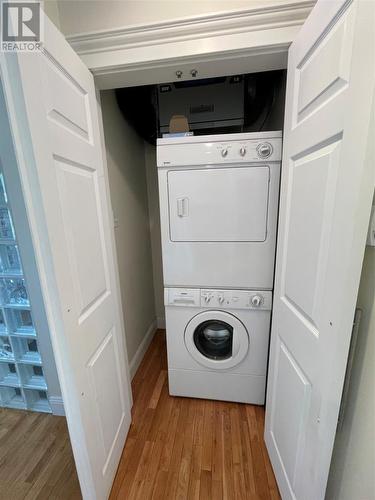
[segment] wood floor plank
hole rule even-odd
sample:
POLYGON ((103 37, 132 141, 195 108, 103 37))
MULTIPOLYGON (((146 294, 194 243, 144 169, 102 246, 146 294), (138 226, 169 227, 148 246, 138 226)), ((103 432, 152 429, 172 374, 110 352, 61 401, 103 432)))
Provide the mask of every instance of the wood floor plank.
POLYGON ((57 450, 54 455, 53 455, 45 468, 38 476, 32 487, 25 498, 25 500, 44 499, 51 498, 51 493, 59 479, 63 471, 71 460, 71 457, 67 449, 57 450))
MULTIPOLYGON (((128 498, 127 495, 129 495, 140 462, 143 450, 144 444, 141 440, 136 440, 134 447, 134 450, 131 454, 128 465, 123 472, 122 476, 118 476, 118 472, 115 479, 114 484, 115 486, 117 479, 120 483, 120 487, 116 496, 117 497, 113 497, 113 486, 111 493, 111 498, 128 498)), ((126 443, 125 446, 126 449, 126 443)))
POLYGON ((167 487, 168 472, 164 470, 160 469, 157 474, 154 489, 153 488, 151 499, 154 500, 164 500, 165 496, 166 487, 167 487))
POLYGON ((253 468, 257 495, 263 500, 270 500, 271 497, 269 489, 267 475, 262 448, 263 436, 260 437, 257 423, 255 410, 255 406, 248 405, 246 409, 248 420, 248 426, 250 434, 250 442, 253 460, 253 468))
POLYGON ((186 412, 180 410, 179 414, 179 418, 177 424, 176 435, 175 433, 174 439, 170 463, 169 464, 169 472, 165 499, 175 500, 175 498, 178 482, 179 472, 183 449, 184 439, 184 430, 187 417, 186 412))
POLYGON ((188 498, 194 498, 198 497, 199 499, 200 478, 202 459, 203 446, 199 444, 193 444, 192 450, 191 463, 189 482, 188 491, 188 498))
POLYGON ((234 493, 234 471, 233 467, 232 444, 233 446, 232 437, 232 431, 230 419, 230 410, 229 405, 226 405, 223 410, 223 455, 224 453, 223 462, 224 465, 223 470, 223 498, 226 499, 231 500, 235 498, 234 493))
POLYGON ((212 499, 212 475, 211 471, 206 470, 202 470, 201 472, 200 487, 200 497, 199 495, 200 500, 203 500, 212 499))
POLYGON ((141 498, 139 495, 142 490, 143 485, 148 469, 150 465, 150 461, 152 454, 153 442, 145 441, 144 445, 139 463, 134 478, 133 483, 128 496, 129 500, 141 498))
POLYGON ((161 370, 160 374, 159 375, 153 392, 149 403, 149 408, 151 408, 155 409, 159 400, 164 382, 166 378, 166 374, 167 374, 166 370, 161 370))
POLYGON ((203 450, 202 469, 204 470, 211 471, 212 467, 212 449, 213 443, 214 421, 214 402, 206 400, 204 403, 204 412, 203 435, 203 450))
POLYGON ((176 499, 186 499, 188 495, 189 484, 192 464, 193 445, 194 421, 195 407, 194 402, 190 400, 188 403, 188 408, 187 417, 184 430, 183 429, 184 436, 184 440, 177 485, 176 499))
POLYGON ((159 440, 154 442, 152 450, 148 467, 146 472, 145 479, 143 483, 142 488, 140 492, 140 498, 151 498, 159 467, 160 460, 163 447, 163 442, 159 440))
POLYGON ((133 421, 110 496, 110 500, 140 499, 145 500, 175 500, 180 499, 199 500, 281 500, 276 484, 263 439, 264 408, 248 405, 168 396, 168 387, 165 336, 164 331, 159 331, 153 340, 132 382, 134 394, 133 421))
POLYGON ((222 495, 222 485, 224 462, 224 456, 223 433, 224 426, 223 419, 223 414, 220 406, 217 405, 215 409, 214 432, 213 446, 212 465, 212 480, 216 483, 215 490, 220 490, 220 499, 222 495))
POLYGON ((192 400, 195 407, 194 430, 193 441, 194 439, 194 445, 203 445, 204 427, 204 406, 201 400, 197 399, 192 400))
POLYGON ((254 466, 252 456, 251 448, 246 409, 246 405, 240 405, 239 410, 240 415, 241 419, 241 431, 242 453, 242 467, 244 474, 246 489, 251 498, 255 498, 256 494, 256 489, 254 473, 254 466))
POLYGON ((172 409, 168 423, 168 432, 163 451, 161 461, 160 468, 165 471, 169 471, 170 466, 172 458, 172 454, 175 438, 178 431, 178 426, 180 419, 180 404, 178 404, 172 409))
POLYGON ((239 411, 237 407, 235 407, 230 409, 230 422, 231 426, 232 446, 232 458, 234 469, 239 473, 241 469, 242 460, 240 432, 240 426, 239 411))
POLYGON ((212 499, 222 499, 223 497, 223 485, 221 479, 220 481, 212 479, 211 492, 212 490, 212 499))
POLYGON ((133 452, 138 440, 134 438, 130 438, 128 437, 126 441, 124 449, 121 457, 120 462, 114 482, 112 488, 111 494, 114 498, 118 498, 122 483, 126 473, 130 466, 130 461, 133 460, 133 452))
POLYGON ((78 481, 65 418, 47 414, 0 408, 0 500, 31 500, 64 499, 68 498, 74 500, 82 498, 78 481))
POLYGON ((169 397, 167 384, 164 379, 164 384, 162 388, 159 400, 155 409, 154 416, 153 420, 148 433, 147 440, 153 441, 157 439, 165 441, 169 430, 168 425, 171 413, 173 406, 173 399, 169 397))

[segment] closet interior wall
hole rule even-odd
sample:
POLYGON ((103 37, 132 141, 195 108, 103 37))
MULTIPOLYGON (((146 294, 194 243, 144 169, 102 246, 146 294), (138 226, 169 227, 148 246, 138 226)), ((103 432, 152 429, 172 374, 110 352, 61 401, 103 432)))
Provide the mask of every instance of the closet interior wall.
MULTIPOLYGON (((112 206, 122 303, 124 318, 126 342, 131 375, 133 376, 157 327, 155 307, 153 269, 147 180, 144 141, 125 120, 118 107, 114 90, 101 92, 101 102, 111 201, 112 206)), ((154 188, 157 197, 157 184, 154 188)))

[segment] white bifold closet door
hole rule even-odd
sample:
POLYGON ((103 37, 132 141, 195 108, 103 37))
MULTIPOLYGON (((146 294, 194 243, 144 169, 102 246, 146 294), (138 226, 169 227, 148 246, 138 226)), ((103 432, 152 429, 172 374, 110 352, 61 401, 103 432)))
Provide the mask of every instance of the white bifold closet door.
POLYGON ((374 1, 331 1, 319 0, 289 51, 287 94, 276 276, 266 414, 265 439, 283 500, 320 500, 324 498, 335 434, 349 346, 374 185, 374 164, 369 160, 367 148, 375 139, 369 135, 375 68, 375 42, 374 1))
POLYGON ((2 77, 25 197, 33 238, 69 429, 83 496, 88 499, 104 499, 108 497, 130 424, 131 397, 114 249, 113 225, 110 218, 108 185, 100 132, 98 110, 93 76, 46 16, 44 22, 45 37, 43 51, 35 53, 4 54, 1 61, 2 77))

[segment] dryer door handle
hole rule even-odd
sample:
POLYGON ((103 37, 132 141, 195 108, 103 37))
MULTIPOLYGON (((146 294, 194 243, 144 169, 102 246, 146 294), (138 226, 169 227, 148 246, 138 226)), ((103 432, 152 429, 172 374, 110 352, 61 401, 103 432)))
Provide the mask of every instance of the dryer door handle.
POLYGON ((189 208, 189 199, 186 197, 182 198, 178 198, 177 201, 177 215, 180 217, 186 217, 188 216, 189 208))

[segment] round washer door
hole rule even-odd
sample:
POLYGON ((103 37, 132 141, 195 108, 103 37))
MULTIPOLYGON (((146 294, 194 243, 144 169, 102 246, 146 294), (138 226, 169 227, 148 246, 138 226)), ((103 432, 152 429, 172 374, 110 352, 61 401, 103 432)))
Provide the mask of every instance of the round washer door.
POLYGON ((237 318, 231 314, 223 311, 205 311, 193 317, 187 325, 185 331, 185 344, 190 354, 197 362, 206 367, 218 370, 232 368, 241 362, 247 354, 249 347, 249 335, 243 323, 237 318))

